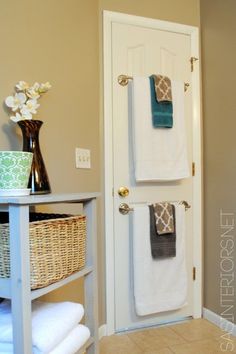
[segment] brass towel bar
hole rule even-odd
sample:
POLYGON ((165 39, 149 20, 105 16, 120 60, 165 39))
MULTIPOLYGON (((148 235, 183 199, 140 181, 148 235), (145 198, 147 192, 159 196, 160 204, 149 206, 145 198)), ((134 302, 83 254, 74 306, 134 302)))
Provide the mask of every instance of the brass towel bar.
MULTIPOLYGON (((133 77, 131 76, 121 74, 121 75, 118 76, 118 83, 122 86, 127 86, 127 85, 129 81, 129 80, 133 80, 133 77)), ((189 83, 188 83, 184 83, 184 87, 185 93, 190 85, 189 83)))
MULTIPOLYGON (((134 208, 130 207, 129 205, 125 203, 121 203, 119 206, 119 212, 124 215, 128 214, 129 212, 134 211, 134 208)), ((190 207, 191 209, 191 207, 188 203, 188 202, 184 200, 182 201, 172 201, 171 203, 179 202, 177 203, 184 205, 185 209, 186 212, 190 207)))

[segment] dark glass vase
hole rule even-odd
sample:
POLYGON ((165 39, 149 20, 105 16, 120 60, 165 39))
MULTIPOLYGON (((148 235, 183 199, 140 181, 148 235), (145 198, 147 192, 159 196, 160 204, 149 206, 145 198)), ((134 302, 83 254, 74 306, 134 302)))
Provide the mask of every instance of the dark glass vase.
POLYGON ((51 192, 51 189, 47 173, 41 152, 40 148, 39 139, 39 132, 43 122, 39 120, 22 120, 17 122, 21 129, 23 138, 23 151, 33 152, 33 157, 32 164, 28 186, 28 188, 31 188, 31 194, 46 194, 51 192))

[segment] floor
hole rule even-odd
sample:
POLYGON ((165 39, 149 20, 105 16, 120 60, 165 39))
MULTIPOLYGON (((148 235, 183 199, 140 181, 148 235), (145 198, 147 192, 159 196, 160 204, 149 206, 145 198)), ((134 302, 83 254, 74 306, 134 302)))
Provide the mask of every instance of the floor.
POLYGON ((236 353, 236 337, 231 337, 227 332, 223 332, 221 329, 204 319, 196 319, 173 325, 166 326, 121 334, 114 335, 102 338, 100 342, 100 354, 174 354, 199 354, 236 353))

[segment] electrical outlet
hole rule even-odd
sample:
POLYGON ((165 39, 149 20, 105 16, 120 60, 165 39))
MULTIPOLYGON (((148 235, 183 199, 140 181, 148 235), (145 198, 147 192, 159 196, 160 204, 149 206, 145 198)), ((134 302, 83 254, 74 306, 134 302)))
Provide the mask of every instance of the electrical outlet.
POLYGON ((80 168, 89 169, 91 168, 91 163, 90 150, 88 149, 76 148, 75 150, 76 164, 76 168, 80 168))

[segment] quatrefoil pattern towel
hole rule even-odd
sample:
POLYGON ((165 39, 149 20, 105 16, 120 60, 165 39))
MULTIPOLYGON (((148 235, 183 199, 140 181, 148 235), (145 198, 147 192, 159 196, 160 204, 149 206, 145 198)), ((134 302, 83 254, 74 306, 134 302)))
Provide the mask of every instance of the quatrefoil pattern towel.
POLYGON ((174 233, 175 229, 174 228, 174 214, 173 210, 174 206, 170 203, 166 202, 159 202, 161 203, 157 203, 153 204, 155 218, 156 224, 156 231, 158 235, 169 234, 170 234, 174 233))
POLYGON ((172 98, 171 81, 167 76, 159 75, 153 75, 155 88, 156 96, 157 101, 160 102, 166 101, 168 102, 172 102, 172 98))

